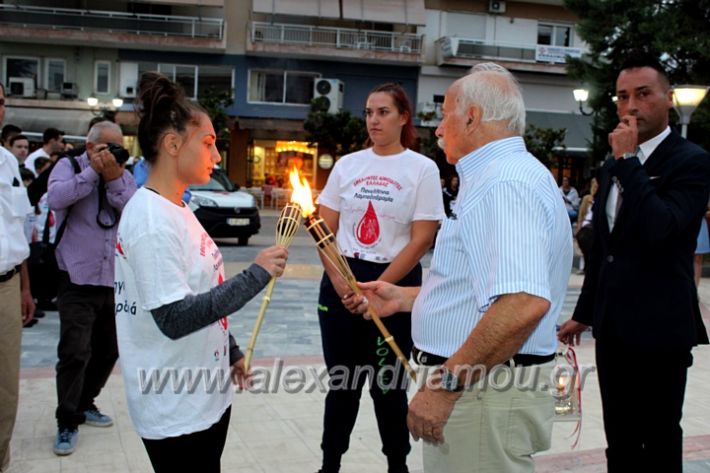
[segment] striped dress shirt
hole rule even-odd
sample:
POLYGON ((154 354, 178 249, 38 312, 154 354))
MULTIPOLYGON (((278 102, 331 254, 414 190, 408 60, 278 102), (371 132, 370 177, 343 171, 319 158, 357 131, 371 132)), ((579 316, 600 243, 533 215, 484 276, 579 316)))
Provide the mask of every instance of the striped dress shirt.
POLYGON ((518 353, 548 355, 556 351, 556 323, 563 305, 572 262, 572 235, 570 221, 556 184, 549 170, 527 151, 521 136, 491 142, 462 158, 456 165, 460 180, 460 191, 451 215, 444 223, 439 233, 429 273, 415 302, 412 314, 412 333, 415 346, 421 350, 448 358, 460 348, 493 302, 501 295, 523 292, 546 299, 552 305, 518 353))

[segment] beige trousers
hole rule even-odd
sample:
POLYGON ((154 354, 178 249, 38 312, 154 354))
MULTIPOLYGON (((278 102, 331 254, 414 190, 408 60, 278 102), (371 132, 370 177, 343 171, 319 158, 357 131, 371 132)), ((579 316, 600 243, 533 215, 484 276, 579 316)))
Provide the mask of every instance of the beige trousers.
POLYGON ((6 471, 9 465, 10 457, 10 442, 14 426, 17 411, 19 392, 19 375, 22 325, 21 314, 20 281, 20 275, 18 274, 8 281, 0 283, 0 472, 6 471))
POLYGON ((554 401, 547 388, 539 386, 549 384, 554 361, 541 365, 511 368, 504 366, 490 372, 485 381, 479 381, 472 390, 467 390, 458 401, 444 430, 445 443, 437 446, 427 443, 423 445, 424 472, 430 473, 534 473, 533 454, 550 448, 554 410, 554 401), (512 380, 506 383, 506 375, 512 380))

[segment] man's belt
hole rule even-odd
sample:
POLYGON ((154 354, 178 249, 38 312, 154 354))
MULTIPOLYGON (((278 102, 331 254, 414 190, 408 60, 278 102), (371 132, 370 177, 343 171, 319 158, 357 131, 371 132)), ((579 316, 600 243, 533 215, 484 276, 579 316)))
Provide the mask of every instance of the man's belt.
MULTIPOLYGON (((543 364, 555 359, 555 353, 547 355, 517 354, 513 356, 512 360, 509 360, 502 364, 509 366, 527 366, 543 364)), ((448 359, 448 358, 422 351, 415 347, 412 350, 412 355, 415 362, 420 365, 431 366, 444 364, 448 359)))
POLYGON ((20 268, 21 267, 17 266, 7 272, 3 274, 0 275, 0 283, 8 281, 14 277, 14 275, 20 272, 20 268))

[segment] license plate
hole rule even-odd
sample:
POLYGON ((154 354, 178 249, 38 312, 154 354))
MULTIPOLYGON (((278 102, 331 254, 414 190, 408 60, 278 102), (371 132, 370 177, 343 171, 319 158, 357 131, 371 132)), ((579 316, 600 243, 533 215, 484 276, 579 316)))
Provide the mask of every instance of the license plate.
POLYGON ((248 218, 231 218, 227 219, 227 224, 233 226, 245 226, 249 225, 250 221, 248 218))

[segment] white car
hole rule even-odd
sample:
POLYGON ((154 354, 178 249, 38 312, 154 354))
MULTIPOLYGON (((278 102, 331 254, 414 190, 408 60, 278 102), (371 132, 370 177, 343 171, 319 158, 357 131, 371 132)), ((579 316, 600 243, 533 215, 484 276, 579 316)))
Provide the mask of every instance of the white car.
POLYGON ((215 168, 209 182, 202 185, 191 185, 189 189, 191 194, 189 205, 202 225, 211 237, 229 237, 238 238, 238 245, 243 246, 247 245, 250 237, 258 232, 260 228, 260 218, 256 201, 253 195, 240 190, 232 184, 223 170, 215 168))

